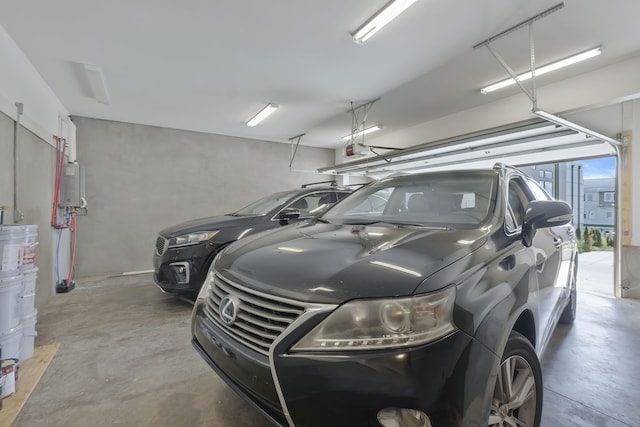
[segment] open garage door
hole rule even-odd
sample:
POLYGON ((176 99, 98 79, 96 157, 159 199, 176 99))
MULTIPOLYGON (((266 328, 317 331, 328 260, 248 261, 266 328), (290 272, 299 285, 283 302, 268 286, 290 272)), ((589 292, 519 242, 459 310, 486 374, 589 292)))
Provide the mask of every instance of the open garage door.
POLYGON ((367 175, 378 177, 400 172, 418 172, 448 169, 455 165, 471 168, 491 168, 495 162, 502 162, 515 166, 568 161, 617 155, 616 150, 609 141, 595 137, 591 134, 540 119, 533 119, 512 125, 419 145, 399 151, 379 155, 320 169, 319 173, 354 175, 367 175))

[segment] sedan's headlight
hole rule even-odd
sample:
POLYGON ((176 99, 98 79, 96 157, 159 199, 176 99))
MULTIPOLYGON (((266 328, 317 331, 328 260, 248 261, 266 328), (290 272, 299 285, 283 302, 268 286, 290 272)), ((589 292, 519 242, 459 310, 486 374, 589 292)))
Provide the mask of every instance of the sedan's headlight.
POLYGON ((206 241, 212 238, 218 231, 207 231, 190 233, 171 238, 168 243, 168 247, 171 248, 192 245, 206 241))
POLYGON ((334 351, 383 349, 409 347, 437 340, 456 329, 452 320, 452 314, 456 292, 455 285, 437 292, 411 297, 353 301, 345 304, 337 309, 296 344, 292 347, 292 351, 334 351))

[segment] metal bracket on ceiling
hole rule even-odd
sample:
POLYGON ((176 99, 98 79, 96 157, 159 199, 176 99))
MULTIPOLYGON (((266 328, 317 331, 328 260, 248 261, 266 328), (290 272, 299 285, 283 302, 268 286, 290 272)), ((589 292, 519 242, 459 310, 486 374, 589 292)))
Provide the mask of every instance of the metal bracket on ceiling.
POLYGON ((486 47, 489 51, 502 66, 523 92, 532 102, 532 107, 531 111, 535 115, 559 126, 574 130, 581 133, 608 143, 615 149, 626 146, 625 141, 620 141, 606 136, 562 118, 542 110, 538 109, 537 100, 535 56, 535 48, 533 27, 533 23, 563 8, 565 3, 560 3, 520 23, 478 44, 472 47, 475 49, 482 47, 486 47), (491 43, 525 26, 529 28, 531 88, 531 92, 528 91, 517 77, 516 73, 512 70, 503 58, 491 47, 491 43))
POLYGON ((493 56, 498 61, 527 97, 531 100, 533 105, 532 109, 537 111, 537 95, 535 74, 535 48, 533 27, 533 23, 563 8, 565 3, 560 3, 538 14, 533 17, 518 24, 472 47, 475 49, 482 47, 486 47, 493 56), (531 91, 527 90, 522 83, 517 77, 517 75, 500 55, 491 47, 491 43, 527 25, 529 32, 530 65, 531 79, 531 91))
POLYGON ((613 147, 622 147, 626 146, 626 142, 617 140, 606 136, 558 116, 536 108, 532 110, 533 114, 539 117, 557 125, 566 128, 582 133, 588 136, 608 143, 613 147))
POLYGON ((374 103, 381 99, 380 97, 354 107, 353 101, 350 102, 351 106, 350 110, 351 114, 352 122, 350 135, 351 137, 347 143, 348 144, 352 144, 356 143, 357 138, 360 137, 359 145, 364 145, 364 140, 365 136, 364 133, 366 121, 369 112, 374 103))
POLYGON ((288 139, 290 141, 291 145, 291 150, 289 168, 291 171, 292 164, 296 155, 298 147, 300 143, 302 137, 306 135, 306 133, 303 133, 296 136, 292 137, 288 139))

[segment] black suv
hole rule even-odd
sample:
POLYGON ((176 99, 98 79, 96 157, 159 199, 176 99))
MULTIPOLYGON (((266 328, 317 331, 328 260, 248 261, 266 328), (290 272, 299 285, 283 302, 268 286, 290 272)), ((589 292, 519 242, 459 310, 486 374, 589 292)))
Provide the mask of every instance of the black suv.
POLYGON ((387 178, 363 187, 315 219, 246 238, 229 246, 215 259, 192 311, 192 345, 224 381, 275 424, 287 426, 384 426, 439 427, 540 425, 543 387, 539 359, 558 321, 570 323, 575 318, 577 255, 571 209, 565 202, 552 200, 538 184, 519 171, 499 164, 488 170, 462 170, 387 178))
POLYGON ((192 220, 162 230, 157 237, 153 260, 154 268, 154 281, 163 292, 194 300, 200 289, 213 258, 227 244, 252 234, 262 231, 313 217, 353 191, 353 189, 338 187, 334 181, 330 184, 323 182, 303 185, 301 189, 279 192, 263 198, 233 213, 223 215, 192 220))

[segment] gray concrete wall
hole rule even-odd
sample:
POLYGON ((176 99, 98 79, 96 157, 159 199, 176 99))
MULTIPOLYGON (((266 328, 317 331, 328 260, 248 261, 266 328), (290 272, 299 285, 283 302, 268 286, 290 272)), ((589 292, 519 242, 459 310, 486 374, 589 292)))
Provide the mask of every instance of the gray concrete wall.
MULTIPOLYGON (((158 231, 165 227, 190 219, 232 212, 265 195, 277 191, 299 187, 302 183, 331 179, 330 176, 289 171, 290 144, 284 144, 79 117, 73 117, 77 130, 77 160, 86 167, 87 216, 78 218, 76 269, 77 276, 92 276, 152 269, 152 254, 158 231)), ((292 169, 312 170, 333 164, 333 151, 300 146, 292 169)))
MULTIPOLYGON (((50 229, 50 220, 52 199, 55 158, 55 149, 27 130, 20 128, 18 144, 18 197, 19 209, 24 212, 24 221, 19 224, 38 224, 38 239, 39 243, 36 247, 36 264, 39 269, 36 292, 36 307, 41 307, 55 291, 54 248, 55 233, 50 229)), ((13 145, 15 121, 0 112, 0 205, 7 205, 11 208, 5 212, 4 225, 13 225, 13 145)))

